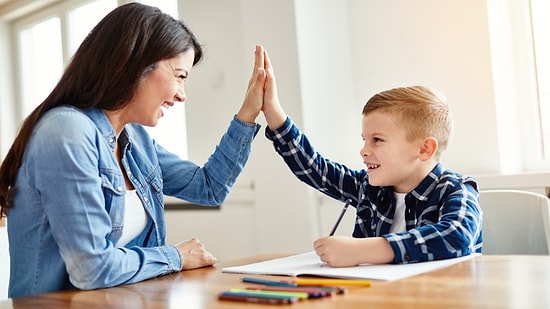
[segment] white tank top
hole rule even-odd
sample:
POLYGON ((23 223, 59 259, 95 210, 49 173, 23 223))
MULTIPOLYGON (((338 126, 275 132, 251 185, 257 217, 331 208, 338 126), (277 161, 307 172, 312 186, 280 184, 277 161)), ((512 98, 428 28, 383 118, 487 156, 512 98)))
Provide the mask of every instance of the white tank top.
POLYGON ((116 244, 116 246, 121 247, 125 245, 139 235, 143 231, 146 226, 147 222, 147 215, 141 201, 138 196, 136 190, 127 190, 125 197, 125 208, 123 228, 121 237, 116 244))

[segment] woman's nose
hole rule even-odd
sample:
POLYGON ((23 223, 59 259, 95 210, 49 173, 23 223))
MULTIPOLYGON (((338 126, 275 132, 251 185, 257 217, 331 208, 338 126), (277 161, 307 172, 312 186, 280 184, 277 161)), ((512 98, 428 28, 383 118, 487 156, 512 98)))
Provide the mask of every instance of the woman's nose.
POLYGON ((175 100, 179 102, 185 102, 186 98, 185 90, 184 90, 183 86, 180 86, 175 96, 175 100))

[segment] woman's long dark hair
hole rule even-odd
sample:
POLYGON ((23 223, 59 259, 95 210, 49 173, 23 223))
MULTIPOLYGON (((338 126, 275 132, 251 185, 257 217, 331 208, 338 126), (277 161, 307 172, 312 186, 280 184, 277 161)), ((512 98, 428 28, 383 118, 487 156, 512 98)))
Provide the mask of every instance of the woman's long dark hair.
POLYGON ((0 218, 5 217, 9 208, 13 207, 12 200, 15 193, 15 185, 17 172, 21 165, 26 146, 37 123, 48 110, 61 105, 70 105, 83 109, 95 107, 107 110, 116 110, 125 106, 132 98, 141 80, 154 69, 158 61, 174 57, 193 48, 195 53, 193 65, 200 61, 203 54, 198 40, 185 24, 162 12, 157 8, 137 3, 129 3, 115 9, 103 18, 87 36, 76 52, 61 78, 51 93, 25 120, 15 140, 0 167, 0 218))

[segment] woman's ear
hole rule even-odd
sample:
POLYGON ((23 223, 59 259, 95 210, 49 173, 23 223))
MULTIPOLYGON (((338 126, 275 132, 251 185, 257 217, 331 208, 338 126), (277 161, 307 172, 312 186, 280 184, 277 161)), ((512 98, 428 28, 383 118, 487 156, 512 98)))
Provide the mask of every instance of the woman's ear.
POLYGON ((427 137, 422 141, 419 153, 419 158, 424 161, 433 158, 437 152, 438 146, 438 140, 432 137, 427 137))

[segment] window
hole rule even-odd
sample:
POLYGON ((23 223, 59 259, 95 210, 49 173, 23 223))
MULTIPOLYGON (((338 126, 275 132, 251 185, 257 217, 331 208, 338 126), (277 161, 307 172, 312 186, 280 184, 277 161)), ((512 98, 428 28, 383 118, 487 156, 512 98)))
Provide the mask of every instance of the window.
POLYGON ((19 35, 20 65, 20 92, 22 116, 26 116, 33 110, 37 103, 44 99, 55 85, 55 81, 59 78, 62 72, 63 64, 62 42, 60 30, 60 18, 56 17, 52 17, 21 30, 19 35))
POLYGON ((530 0, 531 26, 533 42, 533 48, 536 76, 537 95, 539 106, 541 122, 541 127, 543 139, 543 151, 544 159, 550 161, 550 38, 548 35, 548 29, 550 29, 550 3, 546 0, 530 0))
MULTIPOLYGON (((117 0, 111 0, 77 1, 66 1, 45 10, 39 10, 13 22, 14 37, 17 41, 15 54, 18 58, 16 70, 18 78, 17 98, 19 98, 17 108, 18 114, 21 121, 41 102, 46 98, 56 84, 69 60, 88 33, 104 16, 118 5, 117 0)), ((185 123, 185 109, 184 104, 176 104, 159 122, 155 128, 147 128, 151 135, 163 146, 183 158, 187 158, 187 141, 185 123), (176 144, 173 139, 179 139, 176 144)), ((158 7, 165 12, 177 18, 178 14, 177 0, 165 0, 159 1, 149 0, 140 2, 158 7)))
POLYGON ((67 30, 68 34, 69 54, 73 55, 90 30, 110 11, 116 7, 116 0, 98 0, 76 7, 68 12, 68 28, 67 30))
POLYGON ((19 109, 20 118, 24 119, 51 91, 61 76, 65 66, 76 49, 90 30, 102 17, 116 6, 116 0, 98 0, 90 2, 70 2, 63 6, 55 7, 45 11, 40 11, 14 23, 15 36, 18 40, 17 48, 19 85, 18 91, 20 100, 19 109))
POLYGON ((500 172, 506 174, 541 172, 550 170, 550 99, 549 95, 550 85, 550 69, 549 38, 545 33, 550 25, 550 7, 547 0, 525 0, 513 1, 487 0, 491 57, 493 72, 493 82, 497 122, 497 135, 499 147, 500 172))

